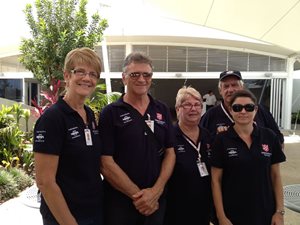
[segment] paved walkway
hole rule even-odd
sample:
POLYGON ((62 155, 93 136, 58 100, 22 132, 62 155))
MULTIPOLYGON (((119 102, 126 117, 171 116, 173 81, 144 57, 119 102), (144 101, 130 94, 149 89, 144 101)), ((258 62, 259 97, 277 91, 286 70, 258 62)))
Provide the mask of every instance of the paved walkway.
MULTIPOLYGON (((0 225, 18 225, 22 224, 27 225, 42 225, 42 221, 41 216, 38 209, 39 205, 36 194, 38 189, 34 186, 22 192, 19 197, 10 200, 0 205, 0 225)), ((283 185, 293 184, 300 183, 300 178, 299 174, 300 168, 300 133, 297 133, 297 135, 291 135, 285 134, 285 151, 287 158, 287 162, 283 163, 281 167, 282 176, 283 180, 283 185)), ((300 225, 300 213, 297 213, 286 208, 285 225, 300 225)))
POLYGON ((34 185, 21 193, 19 197, 10 200, 0 205, 0 225, 18 225, 22 224, 27 225, 41 225, 42 221, 41 216, 39 210, 39 204, 37 200, 37 189, 35 185, 34 185))

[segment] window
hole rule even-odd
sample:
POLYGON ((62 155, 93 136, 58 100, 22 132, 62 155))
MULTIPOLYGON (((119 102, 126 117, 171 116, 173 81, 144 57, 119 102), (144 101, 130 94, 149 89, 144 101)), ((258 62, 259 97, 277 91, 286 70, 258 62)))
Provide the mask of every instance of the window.
POLYGON ((167 72, 167 47, 165 46, 149 46, 149 55, 151 58, 153 62, 154 69, 152 70, 155 72, 167 72))
POLYGON ((110 72, 121 72, 122 70, 122 68, 123 62, 126 56, 124 55, 126 54, 125 49, 125 45, 110 45, 112 46, 108 46, 108 58, 110 70, 110 72))
POLYGON ((168 72, 186 72, 186 61, 187 49, 186 47, 174 46, 175 47, 171 46, 172 47, 168 47, 168 72))
POLYGON ((228 54, 228 70, 235 70, 242 71, 246 71, 249 69, 247 68, 248 62, 248 53, 232 51, 229 51, 228 54))
POLYGON ((259 55, 250 53, 249 56, 249 71, 269 71, 269 56, 259 55))
POLYGON ((208 49, 208 66, 207 71, 212 72, 217 72, 226 70, 227 60, 227 50, 212 49, 208 49))
POLYGON ((286 71, 286 60, 281 58, 270 57, 270 71, 286 71))
POLYGON ((19 102, 22 102, 22 79, 0 79, 0 97, 19 102))
POLYGON ((149 53, 148 46, 142 45, 134 45, 136 46, 132 46, 132 51, 139 52, 141 52, 147 55, 149 55, 149 53))
POLYGON ((188 61, 188 65, 187 72, 206 72, 207 53, 207 49, 203 48, 195 48, 192 47, 188 48, 188 57, 187 55, 188 61))

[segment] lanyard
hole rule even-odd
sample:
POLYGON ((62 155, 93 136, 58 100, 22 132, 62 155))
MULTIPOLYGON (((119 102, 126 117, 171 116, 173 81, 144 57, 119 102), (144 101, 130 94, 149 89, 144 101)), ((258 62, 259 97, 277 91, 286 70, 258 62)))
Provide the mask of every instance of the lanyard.
POLYGON ((198 146, 195 145, 187 136, 183 134, 183 136, 190 145, 196 150, 198 154, 198 157, 197 161, 201 162, 201 157, 200 150, 201 142, 198 143, 198 146))
POLYGON ((229 114, 228 114, 223 105, 223 103, 221 103, 221 107, 223 111, 228 118, 233 124, 234 122, 234 121, 229 114))

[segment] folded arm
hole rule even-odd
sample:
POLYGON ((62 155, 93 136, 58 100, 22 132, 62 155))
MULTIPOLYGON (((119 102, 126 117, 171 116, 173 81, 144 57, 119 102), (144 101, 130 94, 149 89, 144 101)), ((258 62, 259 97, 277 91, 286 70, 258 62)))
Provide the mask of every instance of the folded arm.
POLYGON ((144 189, 133 195, 134 199, 134 204, 135 206, 140 212, 141 213, 145 215, 149 215, 153 213, 158 207, 158 201, 164 190, 166 184, 172 174, 175 163, 176 156, 175 155, 174 148, 166 148, 165 153, 161 168, 160 174, 158 178, 153 187, 145 189, 144 189))

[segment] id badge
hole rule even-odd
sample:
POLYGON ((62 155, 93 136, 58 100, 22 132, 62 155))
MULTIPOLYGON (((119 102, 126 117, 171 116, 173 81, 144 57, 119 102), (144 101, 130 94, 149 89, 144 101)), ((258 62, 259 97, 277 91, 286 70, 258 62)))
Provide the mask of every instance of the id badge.
POLYGON ((204 162, 197 162, 197 164, 200 174, 201 177, 208 176, 209 175, 208 171, 204 162))
POLYGON ((93 145, 92 142, 91 133, 90 129, 84 129, 86 144, 88 146, 92 146, 93 145))
POLYGON ((152 120, 145 120, 146 123, 149 127, 154 134, 154 121, 152 120))

